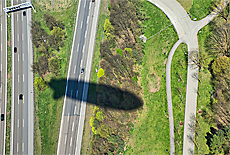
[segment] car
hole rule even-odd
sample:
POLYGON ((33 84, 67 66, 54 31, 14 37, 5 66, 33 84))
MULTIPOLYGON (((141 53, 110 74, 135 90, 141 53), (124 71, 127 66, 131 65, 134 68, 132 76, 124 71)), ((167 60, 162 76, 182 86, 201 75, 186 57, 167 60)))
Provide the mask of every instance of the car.
POLYGON ((23 100, 23 95, 21 93, 19 96, 19 100, 23 100))
POLYGON ((92 2, 95 2, 95 0, 92 0, 92 2))
POLYGON ((81 74, 85 73, 84 72, 84 68, 81 69, 81 74))
POLYGON ((17 53, 17 47, 14 47, 14 53, 17 53))
POLYGON ((23 16, 26 16, 26 11, 23 11, 23 16))
POLYGON ((1 121, 4 121, 4 114, 1 114, 1 121))

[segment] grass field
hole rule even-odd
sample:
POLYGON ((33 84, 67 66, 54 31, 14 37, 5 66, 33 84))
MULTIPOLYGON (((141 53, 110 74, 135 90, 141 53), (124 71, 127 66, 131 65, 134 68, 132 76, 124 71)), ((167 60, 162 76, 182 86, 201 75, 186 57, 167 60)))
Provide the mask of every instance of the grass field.
MULTIPOLYGON (((97 83, 97 75, 95 71, 95 70, 99 68, 99 66, 100 46, 99 47, 101 40, 102 42, 104 23, 105 21, 106 11, 108 0, 102 0, 101 2, 100 15, 98 21, 98 25, 96 37, 94 52, 93 61, 91 71, 90 83, 97 83)), ((90 123, 90 119, 92 115, 94 105, 90 104, 87 104, 86 109, 86 113, 84 127, 83 139, 82 140, 81 153, 82 155, 86 155, 89 148, 88 148, 90 137, 91 128, 90 123)), ((96 99, 96 88, 91 85, 89 87, 88 97, 86 98, 92 98, 96 99)))
MULTIPOLYGON (((149 40, 145 45, 145 50, 144 48, 145 55, 142 66, 141 79, 141 84, 143 89, 145 105, 143 114, 139 116, 138 123, 136 123, 132 132, 132 137, 129 142, 125 154, 167 154, 170 147, 169 144, 169 125, 167 113, 167 102, 165 80, 161 75, 165 75, 165 66, 167 59, 167 55, 171 48, 178 38, 172 26, 171 26, 149 40), (150 92, 151 83, 156 83, 156 77, 160 77, 160 90, 154 93, 150 92)), ((177 49, 173 57, 171 72, 171 79, 172 97, 174 121, 175 147, 177 154, 182 154, 183 144, 183 132, 184 126, 179 124, 180 120, 183 124, 185 110, 184 106, 186 94, 187 72, 187 48, 186 44, 181 44, 177 49)), ((210 33, 208 25, 198 34, 200 51, 205 57, 204 68, 199 74, 200 80, 198 92, 199 92, 198 98, 197 109, 208 109, 210 102, 210 92, 212 88, 210 81, 211 76, 208 70, 208 66, 212 58, 209 57, 206 51, 204 43, 210 33)), ((150 19, 145 22, 146 29, 145 36, 150 37, 158 31, 170 24, 170 22, 160 10, 147 2, 143 2, 147 15, 150 19)), ((210 128, 210 126, 202 116, 198 113, 197 118, 197 126, 202 129, 196 139, 199 147, 199 151, 196 147, 196 154, 203 154, 208 153, 208 149, 206 145, 206 141, 205 137, 210 128)), ((202 13, 202 11, 207 13, 207 8, 200 8, 202 13)), ((204 5, 207 2, 202 1, 204 5)))
MULTIPOLYGON (((35 131, 34 138, 35 136, 34 150, 35 154, 55 154, 58 136, 60 119, 62 108, 63 97, 56 100, 53 97, 54 90, 48 87, 45 91, 41 92, 35 90, 35 120, 34 127, 35 131)), ((72 42, 71 43, 72 38, 72 34, 74 21, 74 16, 76 11, 77 2, 73 2, 71 6, 58 12, 47 10, 42 10, 41 11, 42 7, 39 2, 34 2, 33 4, 35 7, 37 12, 33 14, 33 19, 40 22, 43 29, 45 29, 49 34, 49 30, 46 26, 43 19, 43 14, 48 13, 54 16, 57 20, 61 20, 64 24, 66 29, 66 33, 67 37, 65 42, 65 46, 61 48, 59 52, 55 51, 54 52, 61 60, 61 75, 57 78, 66 78, 67 69, 68 65, 68 59, 69 59, 72 42)), ((34 59, 36 60, 38 56, 37 50, 38 49, 34 48, 34 59)), ((48 75, 44 78, 49 81, 51 77, 52 78, 56 78, 51 75, 48 75)))

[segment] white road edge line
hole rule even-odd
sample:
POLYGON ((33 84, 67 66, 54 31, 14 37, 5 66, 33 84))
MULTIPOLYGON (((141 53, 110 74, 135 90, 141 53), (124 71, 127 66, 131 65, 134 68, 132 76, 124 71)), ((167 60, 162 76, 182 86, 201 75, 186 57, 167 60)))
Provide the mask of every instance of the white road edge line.
POLYGON ((89 15, 87 18, 87 25, 89 20, 89 15))
POLYGON ((85 0, 84 7, 85 9, 86 1, 86 0, 85 0))
POLYGON ((82 29, 83 20, 81 23, 81 27, 82 29))
POLYGON ((17 15, 17 22, 18 20, 18 13, 17 15))
POLYGON ((19 54, 18 57, 18 63, 20 61, 19 58, 19 54))
POLYGON ((76 66, 75 64, 74 71, 74 75, 76 70, 76 66))
POLYGON ((73 121, 72 128, 72 132, 74 128, 74 123, 73 121))
POLYGON ((17 144, 17 153, 18 151, 18 142, 17 144))
POLYGON ((80 66, 82 67, 82 59, 81 62, 80 66))

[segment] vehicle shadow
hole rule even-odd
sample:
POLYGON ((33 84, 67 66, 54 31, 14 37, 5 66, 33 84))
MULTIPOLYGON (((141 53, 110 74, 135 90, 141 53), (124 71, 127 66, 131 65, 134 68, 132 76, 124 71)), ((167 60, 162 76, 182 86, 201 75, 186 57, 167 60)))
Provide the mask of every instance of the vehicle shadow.
POLYGON ((68 82, 68 88, 66 92, 66 88, 67 80, 63 78, 61 79, 51 79, 49 83, 48 81, 48 86, 53 89, 53 97, 54 99, 58 99, 66 94, 67 99, 82 100, 82 98, 84 99, 86 94, 82 93, 84 92, 88 92, 87 88, 90 87, 96 89, 97 89, 97 94, 93 96, 87 96, 86 102, 91 104, 95 104, 99 106, 117 109, 126 110, 132 110, 143 106, 143 101, 140 97, 135 94, 131 92, 122 90, 119 88, 114 87, 101 84, 91 83, 80 81, 78 81, 70 79, 68 82), (96 102, 95 101, 96 98, 96 102))

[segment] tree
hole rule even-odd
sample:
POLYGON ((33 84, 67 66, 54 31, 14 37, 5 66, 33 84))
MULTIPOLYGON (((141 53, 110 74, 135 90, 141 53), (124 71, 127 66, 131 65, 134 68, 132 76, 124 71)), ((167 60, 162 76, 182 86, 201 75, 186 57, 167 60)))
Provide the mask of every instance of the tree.
POLYGON ((49 41, 48 39, 49 43, 49 45, 53 47, 55 50, 59 51, 59 47, 60 47, 64 46, 65 40, 65 33, 61 28, 57 27, 53 27, 53 31, 52 29, 51 34, 49 37, 49 41))
POLYGON ((52 52, 49 50, 48 45, 47 43, 43 42, 42 42, 39 47, 38 50, 38 52, 48 56, 48 58, 51 58, 52 52))
POLYGON ((42 74, 43 75, 47 73, 49 71, 48 58, 46 55, 43 55, 39 57, 38 60, 39 65, 39 69, 42 74))
POLYGON ((214 77, 217 78, 221 77, 230 76, 230 75, 225 73, 229 73, 230 63, 229 58, 225 56, 221 57, 220 57, 216 59, 215 60, 212 65, 212 69, 214 77))
POLYGON ((230 20, 228 19, 229 13, 229 4, 230 0, 219 0, 213 3, 212 11, 213 10, 218 13, 219 13, 222 18, 226 21, 230 20))
POLYGON ((216 28, 215 29, 213 33, 210 38, 210 43, 209 50, 213 55, 221 57, 222 56, 230 56, 230 23, 229 23, 227 24, 226 24, 216 28))
POLYGON ((58 27, 62 29, 64 29, 64 24, 60 21, 58 21, 55 19, 56 18, 48 14, 44 14, 43 18, 45 21, 50 30, 53 30, 54 27, 58 27))
POLYGON ((101 68, 100 68, 97 74, 98 78, 102 77, 104 74, 104 70, 101 68))
POLYGON ((104 30, 107 37, 108 33, 113 33, 114 29, 113 26, 112 26, 110 21, 108 20, 110 19, 106 19, 104 25, 104 30))
POLYGON ((44 40, 48 38, 48 34, 46 33, 44 29, 41 28, 39 23, 37 21, 33 21, 35 22, 32 22, 32 27, 31 31, 32 37, 32 42, 37 48, 41 45, 40 44, 44 43, 44 40))
POLYGON ((36 90, 40 91, 44 91, 47 87, 46 80, 45 82, 42 78, 38 77, 35 77, 34 82, 34 86, 36 90))
POLYGON ((61 62, 59 58, 55 56, 49 59, 49 70, 57 76, 58 76, 58 74, 60 71, 61 66, 61 62))

